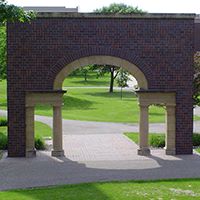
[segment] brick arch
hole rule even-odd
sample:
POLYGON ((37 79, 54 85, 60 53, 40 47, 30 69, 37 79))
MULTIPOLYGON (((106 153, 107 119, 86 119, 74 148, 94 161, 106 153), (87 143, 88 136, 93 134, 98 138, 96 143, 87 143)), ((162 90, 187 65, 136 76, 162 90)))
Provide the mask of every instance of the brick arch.
POLYGON ((139 88, 142 89, 148 89, 148 83, 147 79, 142 71, 134 64, 124 59, 118 57, 112 56, 98 55, 94 55, 96 56, 89 56, 80 58, 73 61, 63 67, 58 73, 55 78, 53 85, 53 89, 58 90, 58 89, 62 89, 62 84, 65 78, 73 71, 80 67, 93 64, 106 65, 112 65, 120 67, 122 67, 128 71, 129 71, 129 73, 135 77, 138 83, 139 88))

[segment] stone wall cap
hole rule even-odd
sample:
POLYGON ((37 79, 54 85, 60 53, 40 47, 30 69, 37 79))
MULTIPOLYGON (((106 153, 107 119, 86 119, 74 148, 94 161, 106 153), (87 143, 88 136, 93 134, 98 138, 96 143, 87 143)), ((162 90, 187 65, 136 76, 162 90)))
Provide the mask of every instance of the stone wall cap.
POLYGON ((134 19, 141 18, 147 18, 166 19, 194 19, 196 16, 196 14, 192 13, 191 14, 181 13, 156 13, 138 14, 110 14, 92 13, 86 13, 68 12, 38 12, 37 15, 38 18, 136 18, 134 19))

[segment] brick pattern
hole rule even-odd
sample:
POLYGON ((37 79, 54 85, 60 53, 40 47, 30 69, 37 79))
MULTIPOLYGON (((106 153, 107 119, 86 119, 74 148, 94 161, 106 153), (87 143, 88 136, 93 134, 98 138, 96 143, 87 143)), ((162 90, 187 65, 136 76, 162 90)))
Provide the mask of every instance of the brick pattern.
POLYGON ((193 57, 194 53, 194 19, 156 19, 109 18, 39 18, 30 23, 8 23, 7 33, 8 41, 8 94, 9 136, 8 156, 25 156, 25 90, 49 90, 53 89, 53 82, 58 72, 65 66, 72 61, 82 57, 94 55, 106 55, 119 57, 127 60, 138 66, 144 73, 148 81, 149 89, 164 90, 175 90, 177 95, 176 120, 176 148, 178 154, 188 154, 192 153, 192 131, 193 127, 192 102, 193 57))
POLYGON ((195 52, 198 51, 200 51, 200 36, 199 38, 200 34, 200 23, 195 23, 195 52))

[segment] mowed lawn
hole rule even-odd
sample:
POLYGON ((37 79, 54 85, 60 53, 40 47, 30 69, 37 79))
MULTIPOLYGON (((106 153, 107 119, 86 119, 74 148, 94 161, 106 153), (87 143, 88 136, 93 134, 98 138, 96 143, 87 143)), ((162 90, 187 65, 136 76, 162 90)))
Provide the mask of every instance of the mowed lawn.
MULTIPOLYGON (((104 76, 98 77, 97 78, 97 74, 94 72, 90 72, 87 76, 87 80, 86 82, 83 76, 84 75, 78 74, 75 76, 69 76, 65 79, 63 83, 63 87, 95 87, 108 87, 109 85, 109 74, 105 74, 104 76)), ((116 84, 115 85, 116 87, 116 84)))
POLYGON ((200 199, 200 179, 182 179, 184 180, 148 181, 137 181, 119 182, 97 183, 79 184, 45 188, 18 190, 4 191, 0 192, 0 199, 5 200, 191 200, 195 200, 200 199))
MULTIPOLYGON (((41 137, 43 138, 48 137, 52 137, 52 131, 51 127, 50 127, 47 125, 41 122, 35 121, 34 125, 35 133, 34 133, 36 138, 41 138, 41 137)), ((7 135, 7 126, 0 126, 0 134, 4 134, 7 135)), ((1 117, 0 117, 1 120, 3 118, 1 117)))
MULTIPOLYGON (((125 123, 137 123, 139 120, 139 110, 138 101, 136 96, 134 92, 130 91, 123 91, 123 98, 121 99, 119 90, 115 90, 114 93, 109 93, 107 88, 101 88, 98 86, 109 87, 109 75, 104 76, 97 79, 96 73, 90 73, 88 76, 88 80, 89 81, 85 82, 83 76, 77 75, 76 77, 70 76, 65 80, 63 85, 66 89, 67 86, 67 94, 64 95, 63 102, 64 103, 62 113, 64 119, 68 119, 88 121, 120 122, 125 123), (83 88, 85 87, 89 87, 91 86, 100 88, 83 88), (74 87, 81 87, 79 88, 72 88, 74 87)), ((165 110, 159 107, 151 106, 149 110, 150 114, 150 119, 148 120, 152 123, 161 122, 165 122, 165 110)), ((6 94, 6 80, 0 82, 0 109, 7 109, 6 94)), ((46 106, 38 105, 35 112, 37 115, 52 116, 52 109, 50 106, 46 106)), ((195 120, 200 119, 200 117, 195 116, 195 120)))
MULTIPOLYGON (((95 88, 68 88, 67 92, 64 96, 63 101, 64 103, 62 111, 63 118, 77 120, 96 121, 115 122, 134 123, 139 121, 139 112, 138 101, 136 96, 133 92, 129 91, 124 91, 122 100, 120 97, 120 91, 116 90, 112 93, 108 93, 107 89, 95 88)), ((165 118, 164 116, 165 110, 161 108, 153 106, 150 109, 150 122, 164 122, 165 118)), ((39 115, 44 115, 48 116, 52 115, 52 110, 50 107, 42 106, 37 106, 35 113, 39 115)))

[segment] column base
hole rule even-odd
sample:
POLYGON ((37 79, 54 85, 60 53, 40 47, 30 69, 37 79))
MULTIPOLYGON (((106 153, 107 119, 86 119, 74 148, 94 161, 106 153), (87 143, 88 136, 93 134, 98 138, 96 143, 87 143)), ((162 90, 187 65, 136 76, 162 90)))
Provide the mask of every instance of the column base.
POLYGON ((138 149, 138 155, 145 156, 149 156, 150 154, 150 149, 148 148, 140 148, 142 149, 138 149))
POLYGON ((26 151, 26 156, 27 158, 31 158, 36 157, 36 150, 34 149, 35 150, 30 150, 26 151))
POLYGON ((53 150, 51 153, 52 156, 55 157, 64 157, 64 150, 56 151, 58 150, 53 150))
POLYGON ((166 156, 167 155, 176 155, 176 150, 174 149, 165 149, 166 156))

